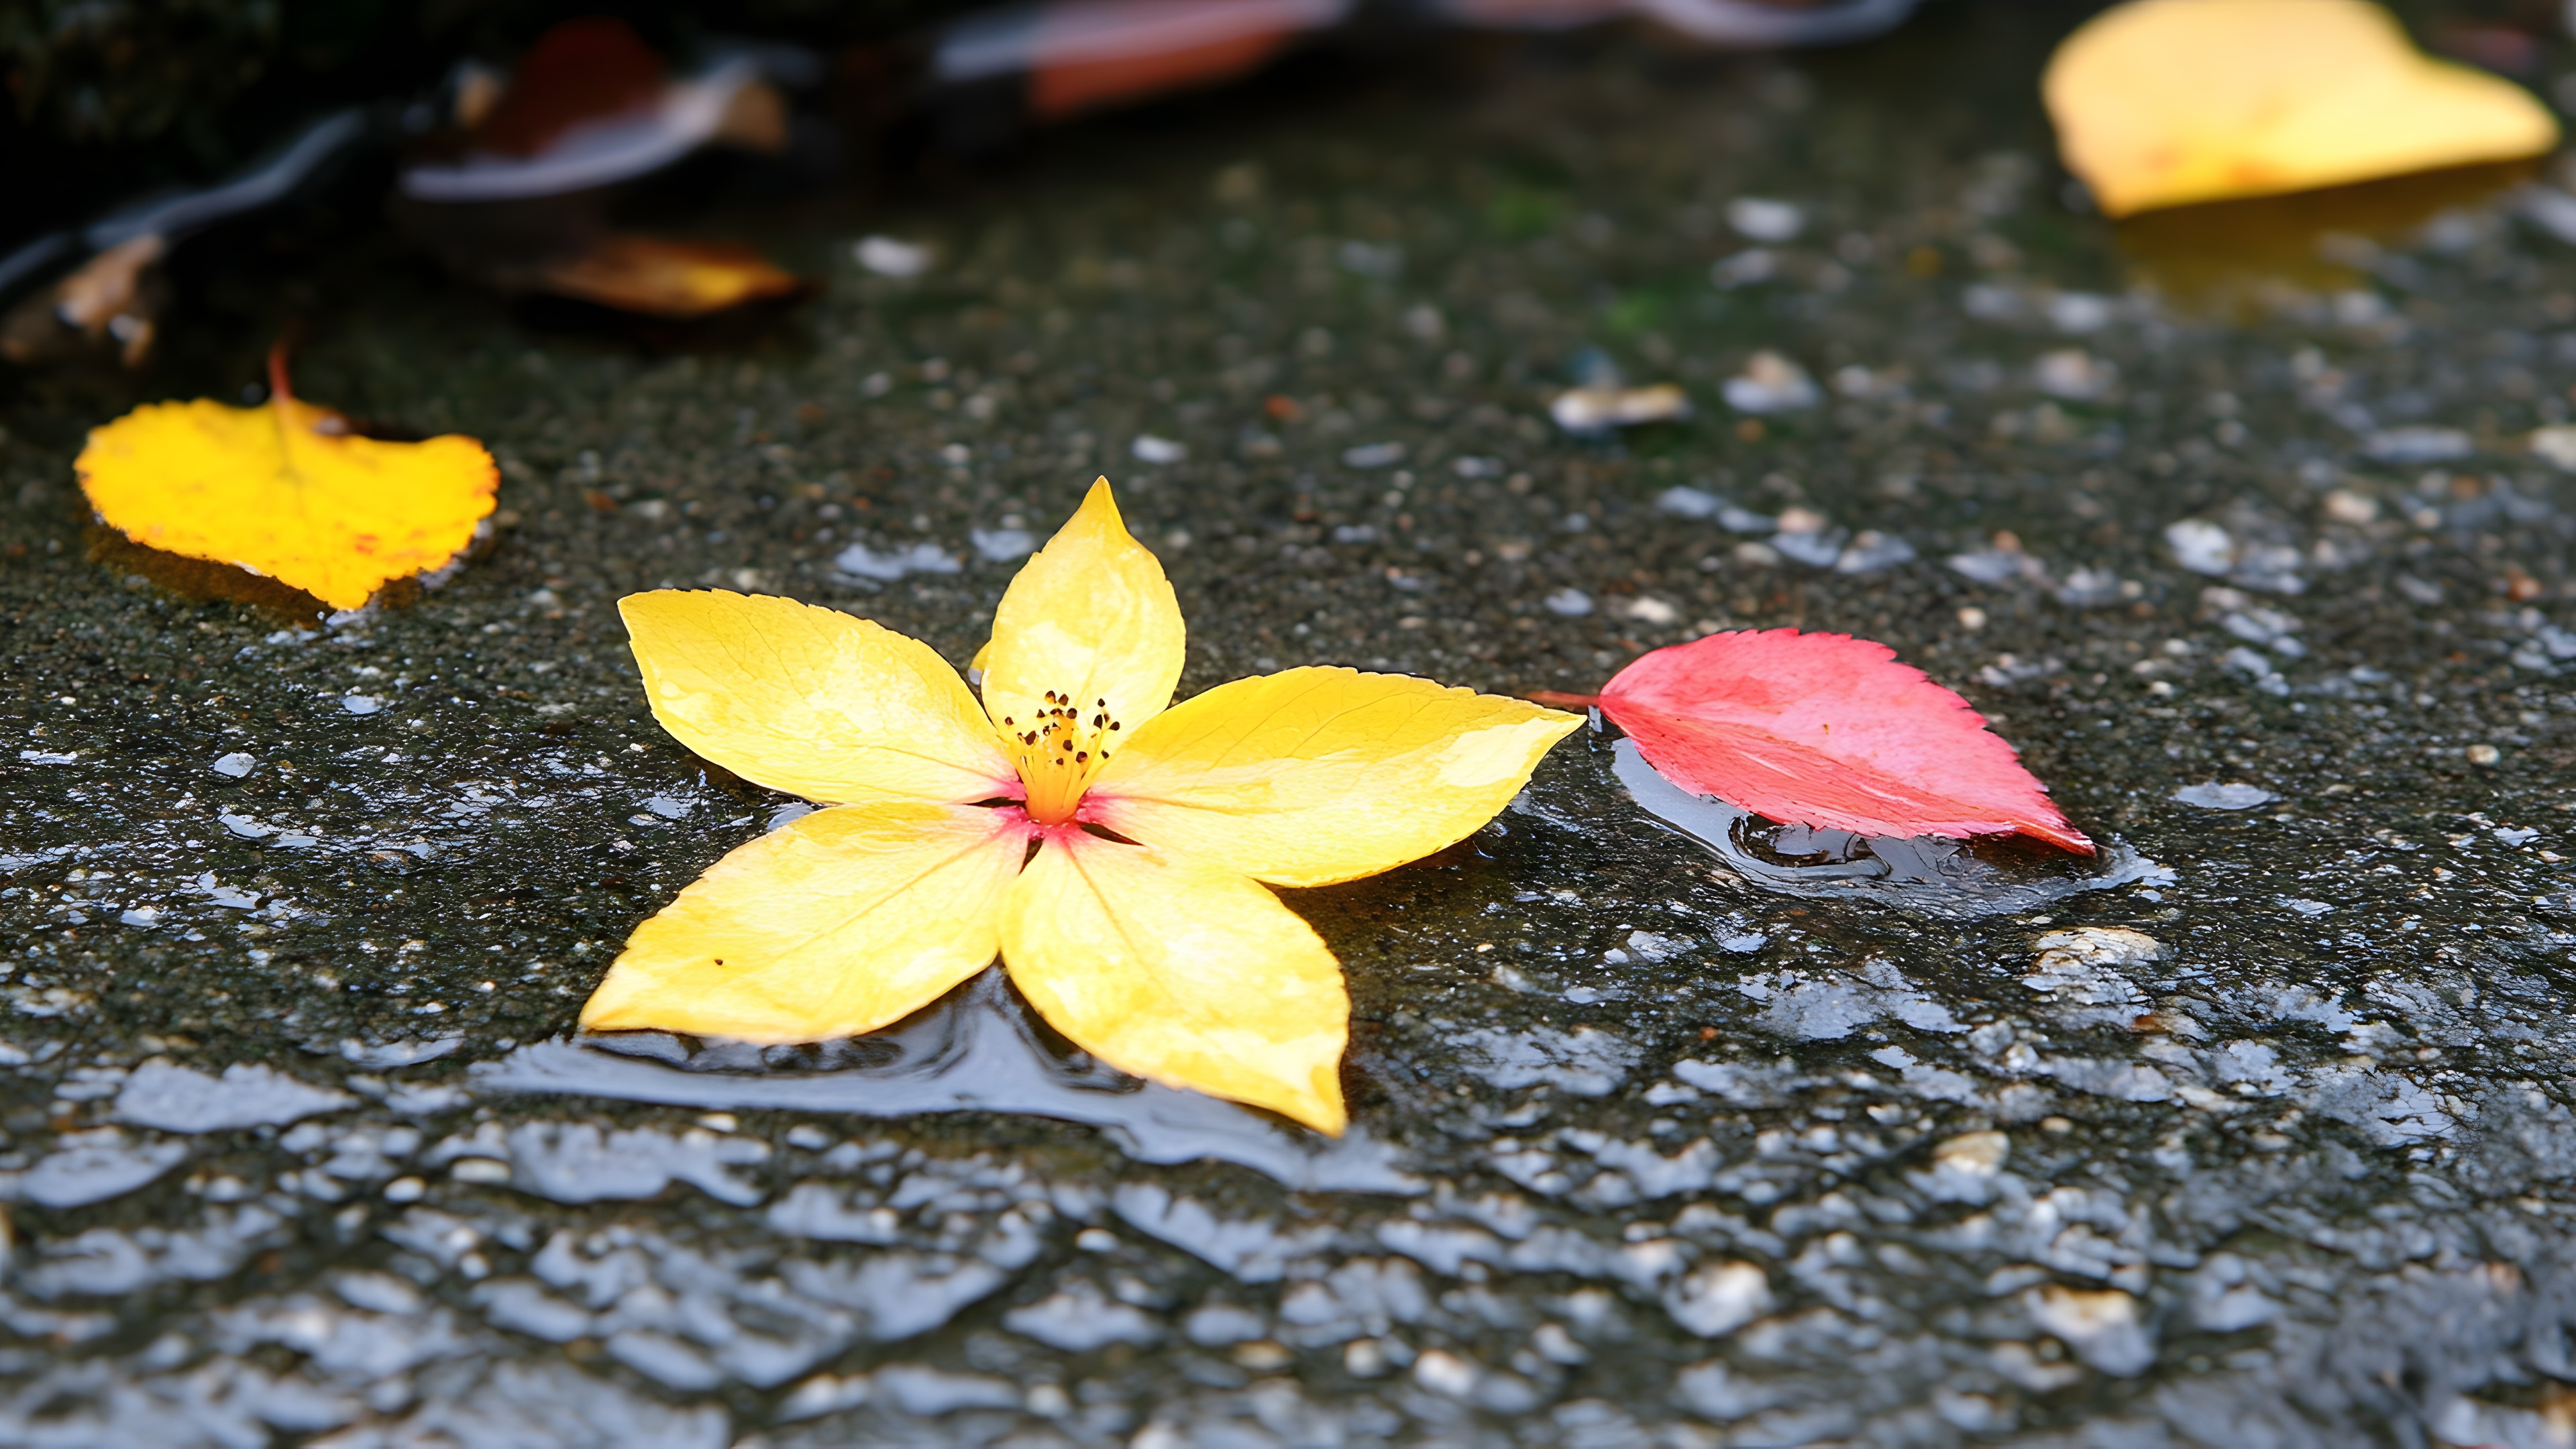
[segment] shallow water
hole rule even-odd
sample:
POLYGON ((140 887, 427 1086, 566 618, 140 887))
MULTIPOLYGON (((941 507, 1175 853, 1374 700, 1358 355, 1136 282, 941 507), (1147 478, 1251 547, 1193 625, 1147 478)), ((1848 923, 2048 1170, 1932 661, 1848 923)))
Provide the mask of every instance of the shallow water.
POLYGON ((996 967, 906 1023, 864 1039, 821 1044, 822 1070, 795 1070, 804 1054, 685 1042, 664 1033, 628 1033, 518 1047, 498 1061, 476 1064, 471 1080, 483 1091, 596 1097, 709 1109, 764 1109, 876 1118, 942 1112, 1021 1113, 1100 1128, 1119 1149, 1142 1163, 1182 1163, 1204 1159, 1243 1164, 1292 1189, 1408 1193, 1422 1189, 1362 1127, 1334 1140, 1298 1130, 1269 1115, 1188 1091, 1146 1083, 1099 1064, 1042 1028, 996 967), (835 1056, 857 1057, 859 1064, 833 1067, 835 1056))
POLYGON ((1957 919, 2028 912, 2084 892, 2136 884, 2167 885, 2174 875, 2115 838, 2102 843, 2094 860, 1929 837, 1890 839, 1764 821, 1720 800, 1687 792, 1655 772, 1626 738, 1616 741, 1612 773, 1638 806, 1701 844, 1744 881, 1784 895, 1867 900, 1934 917, 1957 919))
POLYGON ((17 377, 0 400, 0 591, 8 627, 0 857, 0 1172, 15 1239, 0 1319, 0 1444, 440 1446, 1241 1445, 2331 1445, 2558 1442, 2576 1291, 2568 825, 2571 483, 2520 439, 2569 412, 2576 258, 2495 181, 2338 211, 2255 211, 2201 252, 2067 208, 2029 92, 2047 17, 1958 5, 1853 53, 1703 63, 1648 44, 1466 50, 1066 131, 996 168, 881 195, 726 214, 831 290, 767 334, 636 338, 510 311, 325 216, 203 252, 158 373, 17 377), (1487 689, 1592 691, 1635 652, 1720 627, 1836 628, 1886 640, 1997 722, 2081 828, 2127 852, 2087 867, 2008 848, 1840 841, 1738 821, 1623 772, 1616 742, 1578 734, 1494 826, 1404 872, 1290 897, 1347 963, 1354 1135, 1330 1146, 1256 1114, 1118 1080, 1050 1038, 989 978, 884 1039, 782 1053, 573 1035, 577 1009, 636 920, 794 806, 679 751, 643 710, 612 603, 656 584, 769 589, 860 611, 969 659, 1012 568, 1102 470, 1173 575, 1192 629, 1188 689, 1307 661, 1418 671, 1487 689), (149 396, 237 393, 286 315, 307 319, 299 388, 371 419, 485 437, 506 474, 496 546, 418 603, 300 631, 255 605, 191 602, 86 541, 68 467, 84 429, 149 396), (1606 357, 1630 385, 1681 384, 1694 416, 1609 438, 1561 435, 1546 404, 1606 357), (872 233, 930 244, 937 264, 911 283, 864 273, 851 248, 872 233), (1745 197, 1794 203, 1802 230, 1759 241, 1728 220, 1745 197), (1797 390, 1747 372, 1767 347, 1810 376, 1814 405, 1753 414, 1797 390))

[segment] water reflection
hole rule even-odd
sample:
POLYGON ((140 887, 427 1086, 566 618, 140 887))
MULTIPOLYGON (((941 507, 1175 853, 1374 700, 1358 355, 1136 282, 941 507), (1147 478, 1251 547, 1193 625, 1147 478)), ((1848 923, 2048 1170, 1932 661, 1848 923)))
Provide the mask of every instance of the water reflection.
POLYGON ((1923 915, 1959 919, 2025 912, 2077 894, 2141 882, 2165 883, 2172 873, 2115 839, 2103 846, 2096 860, 2081 863, 2066 856, 2036 857, 2005 846, 1983 846, 1936 837, 1877 838, 1801 825, 1777 825, 1712 797, 1691 794, 1667 780, 1646 763, 1630 739, 1615 740, 1612 772, 1635 800, 1656 818, 1707 847, 1734 875, 1759 888, 1800 897, 1858 897, 1923 915))
POLYGON ((883 1117, 954 1111, 987 1111, 1042 1116, 1099 1127, 1129 1156, 1150 1164, 1212 1159, 1253 1167, 1292 1189, 1413 1193, 1422 1185, 1397 1167, 1395 1149, 1356 1126, 1334 1141, 1219 1099, 1139 1080, 1048 1040, 998 969, 992 968, 896 1028, 862 1039, 792 1049, 705 1042, 658 1032, 620 1033, 532 1044, 474 1069, 475 1084, 488 1091, 586 1095, 707 1109, 773 1109, 883 1117))
POLYGON ((2143 280, 2187 306, 2216 315, 2258 312, 2279 286, 2326 293, 2366 285, 2377 248, 2394 244, 2448 212, 2481 211, 2538 172, 2538 162, 2514 161, 2461 167, 2285 195, 2216 202, 2147 213, 2118 223, 2116 240, 2143 280))

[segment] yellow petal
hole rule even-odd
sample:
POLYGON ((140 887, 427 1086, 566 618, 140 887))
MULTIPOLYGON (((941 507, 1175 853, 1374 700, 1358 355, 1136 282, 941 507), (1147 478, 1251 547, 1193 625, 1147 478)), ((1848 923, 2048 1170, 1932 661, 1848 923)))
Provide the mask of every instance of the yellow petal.
POLYGON ((734 850, 639 928, 581 1014, 586 1030, 657 1029, 775 1043, 822 1040, 870 1031, 907 1016, 989 964, 996 952, 1003 903, 1026 850, 1026 827, 1000 811, 970 806, 891 802, 820 810, 734 850))
POLYGON ((146 405, 93 432, 75 465, 92 506, 107 523, 146 547, 252 569, 345 610, 361 606, 384 583, 441 567, 461 553, 493 506, 498 474, 490 455, 473 439, 453 434, 408 444, 313 431, 316 422, 337 422, 328 411, 282 397, 270 405, 244 409, 206 400, 146 405))
POLYGON ((832 803, 909 799, 959 803, 996 797, 1016 787, 1016 773, 970 692, 952 668, 926 645, 865 620, 783 598, 716 592, 658 591, 627 596, 620 603, 651 706, 664 728, 695 752, 758 784, 832 803))
POLYGON ((1173 592, 1158 561, 1127 533, 1105 478, 1096 481, 1080 509, 1014 579, 997 609, 992 641, 983 655, 982 696, 993 718, 1028 720, 1040 709, 1048 690, 1067 694, 1087 713, 1106 698, 1109 712, 1129 732, 1166 707, 1183 665, 1183 624, 1173 592))
POLYGON ((2104 213, 2117 216, 2155 207, 2322 187, 2422 170, 2542 154, 2556 146, 2558 123, 2529 93, 2492 75, 2421 55, 2389 12, 2364 0, 2134 0, 2095 17, 2068 38, 2050 61, 2043 88, 2067 166, 2087 183, 2104 213))
POLYGON ((1338 964, 1314 932, 1263 887, 1235 873, 1179 861, 1147 847, 1116 843, 1078 831, 1055 832, 1012 888, 1004 916, 1001 948, 1013 981, 1046 1020, 1083 1049, 1132 1074, 1275 1110, 1335 1135, 1347 1124, 1337 1069, 1347 1037, 1348 1001, 1338 964))
POLYGON ((1318 667, 1232 682, 1185 701, 1137 732, 1094 779, 1083 816, 1125 836, 1192 859, 1283 885, 1316 886, 1373 874, 1440 850, 1474 832, 1512 799, 1548 748, 1582 722, 1574 715, 1413 678, 1318 667))

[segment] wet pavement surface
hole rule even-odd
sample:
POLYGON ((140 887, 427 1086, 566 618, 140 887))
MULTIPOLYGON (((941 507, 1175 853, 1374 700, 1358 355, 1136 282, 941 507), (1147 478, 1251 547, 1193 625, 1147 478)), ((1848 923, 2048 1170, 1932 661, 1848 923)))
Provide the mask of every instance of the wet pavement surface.
POLYGON ((2224 246, 2070 207, 2029 89, 2048 38, 2014 12, 1956 8, 1852 54, 1711 62, 1634 44, 1445 53, 1367 81, 1249 94, 1057 134, 1008 164, 868 206, 806 198, 729 217, 830 289, 769 328, 638 342, 486 301, 378 242, 238 248, 200 263, 162 372, 21 378, 0 395, 6 752, 0 752, 0 1180, 16 1242, 0 1311, 0 1444, 137 1446, 1538 1445, 2562 1445, 2576 1419, 2576 1114, 2569 1111, 2571 534, 2576 484, 2534 443, 2576 383, 2576 257, 2500 178, 2225 213, 2224 246), (1498 691, 1591 690, 1635 652, 1718 628, 1794 625, 1880 638, 1984 709, 2105 853, 2098 861, 1773 827, 1666 787, 1607 734, 1568 739, 1511 811, 1459 848, 1376 880, 1290 896, 1345 961, 1355 1002, 1347 1139, 1119 1077, 1054 1039, 990 976, 884 1037, 788 1050, 570 1032, 624 933, 716 858, 799 807, 687 755, 645 713, 612 604, 634 588, 719 585, 832 603, 970 656, 1017 561, 1104 471, 1173 576, 1193 633, 1185 690, 1308 661, 1411 671, 1498 691), (84 430, 151 396, 237 393, 286 319, 302 326, 298 392, 397 428, 479 435, 505 470, 493 546, 418 600, 303 628, 272 608, 174 594, 161 566, 93 539, 69 469, 84 430), (1595 438, 1558 430, 1549 399, 1610 370, 1688 393, 1692 417, 1595 438), (880 232, 934 249, 920 278, 870 275, 852 247, 880 232))

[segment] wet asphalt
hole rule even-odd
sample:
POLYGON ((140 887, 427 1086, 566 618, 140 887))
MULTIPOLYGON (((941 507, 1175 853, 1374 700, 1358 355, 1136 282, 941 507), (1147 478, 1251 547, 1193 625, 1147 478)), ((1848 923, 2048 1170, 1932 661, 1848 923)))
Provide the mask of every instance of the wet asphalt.
POLYGON ((2549 456, 2576 380, 2576 248, 2532 217, 2550 169, 2443 177, 2113 227, 2066 186, 2031 93, 2047 17, 1956 6, 1862 50, 1798 58, 1696 58, 1644 41, 1441 48, 1065 129, 1011 155, 862 193, 637 200, 644 216, 748 237, 825 285, 799 307, 700 330, 643 327, 480 295, 342 210, 183 254, 168 348, 152 371, 22 374, 1 390, 0 1178, 16 1240, 0 1314, 0 1443, 437 1445, 2273 1445, 2561 1443, 2576 1375, 2568 863, 2575 480, 2549 456), (1404 671, 1501 692, 1592 690, 1637 652, 1718 629, 1789 626, 1879 638, 1982 709, 2105 854, 1875 841, 1763 824, 1660 787, 1608 733, 1570 738, 1494 827, 1419 866, 1290 899, 1344 959, 1355 1004, 1348 1141, 1119 1078, 1051 1036, 987 979, 886 1039, 763 1052, 672 1038, 571 1041, 575 1012, 636 920, 796 804, 689 755, 644 710, 613 603, 642 587, 734 587, 847 608, 969 659, 1014 566, 1103 473, 1173 578, 1192 634, 1184 691, 1304 662, 1404 671), (241 393, 292 327, 300 392, 393 431, 482 437, 504 474, 495 537, 448 581, 324 622, 272 587, 143 555, 90 527, 69 468, 84 431, 144 399, 241 393), (1610 376, 1683 389, 1689 416, 1594 436, 1558 428, 1549 401, 1610 376), (865 236, 928 246, 921 276, 863 268, 865 236))

